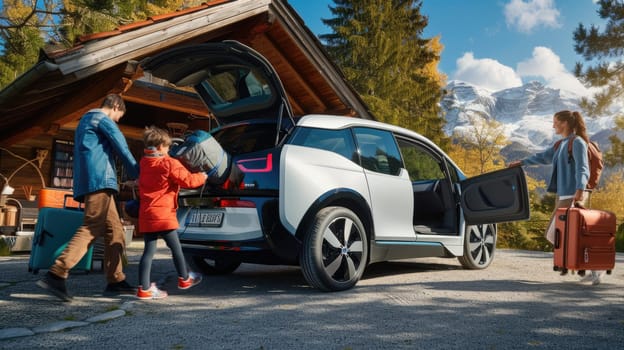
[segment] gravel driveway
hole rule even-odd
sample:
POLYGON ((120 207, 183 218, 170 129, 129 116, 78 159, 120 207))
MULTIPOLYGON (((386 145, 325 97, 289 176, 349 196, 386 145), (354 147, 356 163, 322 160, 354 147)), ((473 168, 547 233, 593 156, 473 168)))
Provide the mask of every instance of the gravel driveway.
MULTIPOLYGON (((0 340, 0 349, 60 348, 73 349, 97 348, 122 349, 443 349, 455 348, 476 349, 615 349, 624 345, 624 256, 619 253, 615 271, 598 286, 579 282, 576 275, 562 276, 552 270, 552 254, 513 250, 498 250, 493 264, 484 271, 462 270, 456 259, 426 258, 372 265, 354 290, 335 293, 323 293, 308 287, 297 267, 244 265, 232 275, 205 278, 200 286, 187 291, 175 290, 173 265, 166 249, 162 247, 155 259, 154 278, 163 281, 171 297, 157 301, 138 301, 131 297, 106 298, 100 295, 104 284, 102 274, 97 272, 70 277, 70 291, 76 295, 76 300, 70 304, 58 302, 40 291, 33 283, 39 277, 23 272, 28 257, 0 257, 0 328, 0 330, 15 327, 35 329, 63 320, 77 322, 102 314, 118 312, 121 316, 53 332, 46 331, 26 336, 0 340)), ((130 249, 129 279, 135 281, 141 246, 130 249)))

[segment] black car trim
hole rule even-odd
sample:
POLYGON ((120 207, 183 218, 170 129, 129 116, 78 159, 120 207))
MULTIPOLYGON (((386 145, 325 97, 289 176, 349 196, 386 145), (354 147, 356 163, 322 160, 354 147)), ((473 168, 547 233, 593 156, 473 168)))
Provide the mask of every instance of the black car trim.
POLYGON ((366 199, 359 193, 349 188, 337 188, 326 192, 320 196, 317 200, 312 203, 298 226, 297 231, 295 235, 299 240, 303 240, 307 232, 307 229, 311 227, 311 223, 314 219, 315 215, 323 208, 330 206, 340 206, 345 207, 353 211, 359 217, 366 229, 369 239, 374 238, 374 228, 371 210, 367 203, 366 199))

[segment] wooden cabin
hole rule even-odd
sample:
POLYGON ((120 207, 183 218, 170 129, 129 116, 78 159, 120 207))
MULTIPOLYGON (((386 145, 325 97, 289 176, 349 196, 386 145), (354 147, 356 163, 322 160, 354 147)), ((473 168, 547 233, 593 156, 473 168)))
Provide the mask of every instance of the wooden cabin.
POLYGON ((284 0, 212 0, 198 6, 119 27, 112 31, 83 36, 71 49, 42 52, 41 60, 0 92, 0 181, 8 179, 10 186, 16 190, 9 197, 19 200, 25 207, 36 208, 40 190, 44 188, 71 189, 71 149, 74 131, 79 119, 87 110, 98 107, 104 96, 110 93, 122 93, 128 110, 119 125, 137 159, 142 153, 141 135, 144 126, 153 125, 168 129, 175 134, 187 129, 210 129, 216 125, 207 109, 194 92, 171 89, 142 78, 142 73, 136 66, 141 59, 175 46, 214 41, 237 40, 255 49, 268 59, 280 76, 295 114, 325 113, 373 119, 372 114, 335 64, 330 60, 319 41, 291 6, 284 0))

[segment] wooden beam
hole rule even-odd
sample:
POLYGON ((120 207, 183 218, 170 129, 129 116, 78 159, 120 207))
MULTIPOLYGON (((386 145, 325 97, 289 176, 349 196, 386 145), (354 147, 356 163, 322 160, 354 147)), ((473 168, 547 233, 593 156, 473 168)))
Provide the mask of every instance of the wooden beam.
POLYGON ((190 96, 178 94, 163 90, 153 89, 145 85, 141 85, 134 83, 123 95, 123 99, 127 101, 174 111, 205 117, 209 117, 210 114, 207 108, 199 98, 194 98, 190 96))
POLYGON ((306 114, 306 112, 304 108, 298 103, 296 99, 292 98, 292 96, 288 95, 289 102, 293 110, 294 115, 302 115, 306 114))
POLYGON ((35 119, 24 121, 27 123, 18 126, 5 138, 0 142, 4 145, 10 145, 20 142, 25 139, 39 136, 54 128, 51 124, 57 124, 61 125, 81 116, 85 112, 91 108, 97 107, 100 105, 103 98, 107 93, 117 93, 122 91, 121 78, 124 67, 115 67, 118 69, 112 69, 108 71, 100 73, 88 79, 75 83, 67 85, 58 89, 58 96, 48 102, 42 114, 35 116, 35 119), (36 121, 36 124, 29 124, 36 121))
POLYGON ((311 97, 315 104, 317 104, 320 110, 327 110, 327 106, 324 102, 310 86, 307 82, 292 65, 290 61, 282 54, 280 49, 264 34, 254 36, 251 40, 252 46, 271 62, 272 65, 286 68, 287 72, 281 72, 282 79, 284 80, 286 74, 294 78, 304 91, 311 97))
MULTIPOLYGON (((119 128, 124 135, 127 139, 142 140, 143 136, 144 128, 129 126, 121 124, 117 124, 119 128)), ((74 130, 77 128, 79 121, 75 119, 75 121, 68 122, 62 125, 61 128, 67 130, 74 130)))

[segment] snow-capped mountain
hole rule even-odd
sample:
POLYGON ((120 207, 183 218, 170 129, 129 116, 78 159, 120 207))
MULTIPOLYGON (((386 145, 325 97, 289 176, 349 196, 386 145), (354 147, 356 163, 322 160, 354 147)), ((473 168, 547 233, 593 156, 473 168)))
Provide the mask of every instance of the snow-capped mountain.
MULTIPOLYGON (((531 82, 519 87, 496 91, 491 91, 460 81, 450 81, 446 88, 448 94, 442 99, 442 109, 446 116, 445 132, 450 135, 454 132, 472 132, 474 119, 495 120, 503 124, 506 137, 511 142, 507 154, 511 149, 528 153, 541 150, 553 143, 558 136, 554 134, 552 126, 552 118, 555 112, 562 110, 576 110, 581 111, 578 103, 580 97, 570 92, 549 88, 536 81, 531 82)), ((613 133, 614 121, 614 115, 593 118, 584 117, 591 140, 597 140, 603 150, 608 149, 610 144, 607 137, 613 133)))

